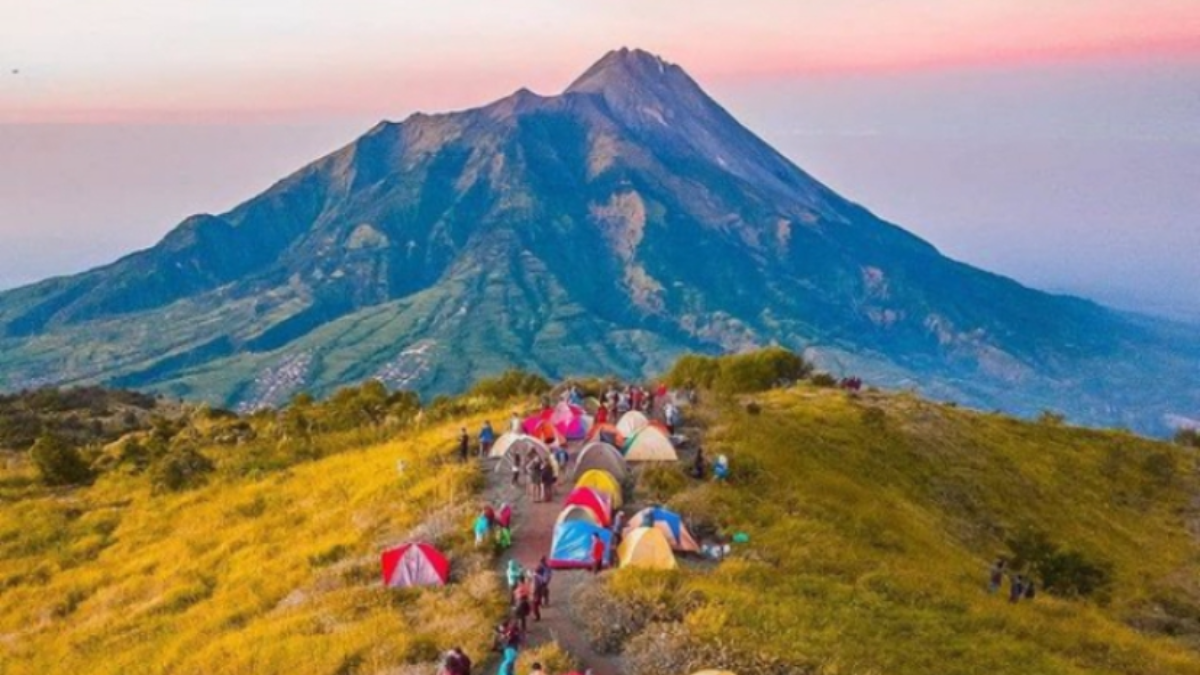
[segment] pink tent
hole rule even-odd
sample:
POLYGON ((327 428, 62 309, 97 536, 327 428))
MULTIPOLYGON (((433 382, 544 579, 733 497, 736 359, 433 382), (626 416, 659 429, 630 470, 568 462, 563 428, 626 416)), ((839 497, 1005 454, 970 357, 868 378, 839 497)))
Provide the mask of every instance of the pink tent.
POLYGON ((406 543, 383 552, 381 558, 384 586, 391 588, 406 588, 418 586, 443 586, 449 581, 449 563, 445 557, 431 545, 426 543, 406 543))
POLYGON ((558 404, 551 415, 550 420, 556 429, 568 440, 578 440, 585 437, 587 430, 584 418, 585 412, 582 408, 563 402, 558 404))

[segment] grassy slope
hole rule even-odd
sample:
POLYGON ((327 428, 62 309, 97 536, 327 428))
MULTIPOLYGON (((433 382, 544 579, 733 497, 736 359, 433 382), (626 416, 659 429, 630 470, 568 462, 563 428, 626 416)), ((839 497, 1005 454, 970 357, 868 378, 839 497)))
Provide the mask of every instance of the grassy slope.
MULTIPOLYGON (((1200 595, 1194 581, 1200 568, 1200 548, 1184 522, 1197 489, 1193 457, 1181 449, 1123 434, 1028 423, 931 404, 908 396, 867 395, 856 402, 839 392, 806 388, 765 395, 760 416, 733 405, 705 411, 711 422, 708 451, 729 453, 741 482, 731 487, 692 486, 670 499, 683 512, 753 536, 743 554, 709 573, 683 572, 683 598, 699 591, 708 601, 683 619, 694 635, 719 636, 742 648, 796 666, 803 664, 831 673, 945 674, 1004 673, 1200 673, 1200 654, 1180 640, 1137 633, 1126 622, 1159 614, 1168 606, 1178 616, 1200 617, 1200 595), (1115 583, 1108 602, 1068 601, 1041 594, 1035 603, 1012 606, 983 592, 988 562, 1004 550, 1005 537, 1027 526, 1044 530, 1059 544, 1112 564, 1115 583), (884 409, 883 419, 864 410, 884 409)), ((659 582, 648 576, 641 580, 620 578, 614 586, 630 594, 647 592, 659 582)))
POLYGON ((111 474, 90 488, 52 494, 27 482, 26 469, 7 469, 0 484, 0 673, 331 673, 355 663, 372 672, 408 662, 428 662, 451 640, 481 654, 497 596, 494 577, 460 554, 454 569, 459 582, 445 590, 418 594, 383 591, 378 583, 378 552, 424 522, 442 522, 454 547, 465 541, 462 508, 469 508, 479 475, 472 469, 441 461, 450 453, 457 422, 386 444, 353 450, 255 479, 219 475, 206 487, 180 494, 152 496, 144 479, 111 474), (408 464, 403 478, 396 472, 398 459, 408 464))

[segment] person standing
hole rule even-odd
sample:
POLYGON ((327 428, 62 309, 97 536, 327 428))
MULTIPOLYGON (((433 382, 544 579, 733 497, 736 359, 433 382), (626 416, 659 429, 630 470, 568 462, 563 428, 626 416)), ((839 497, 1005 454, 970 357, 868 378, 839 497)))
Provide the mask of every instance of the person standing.
POLYGON ((1009 599, 1010 603, 1017 603, 1023 597, 1025 590, 1023 577, 1020 575, 1013 575, 1011 578, 1010 595, 1009 599))
POLYGON ((623 539, 624 513, 620 511, 618 511, 615 516, 611 527, 612 537, 611 546, 614 550, 618 550, 623 539))
POLYGON ((554 491, 555 477, 554 470, 551 462, 547 461, 542 465, 540 478, 542 485, 542 495, 543 501, 549 502, 553 500, 554 496, 553 489, 554 491))
POLYGON ((460 432, 459 441, 459 452, 461 461, 465 463, 469 458, 469 435, 466 428, 462 427, 460 432))
POLYGON ((591 572, 596 575, 601 571, 604 565, 606 547, 604 542, 599 534, 593 533, 591 539, 591 572))
POLYGON ((480 454, 481 458, 486 458, 490 453, 492 447, 495 441, 495 433, 490 421, 485 421, 479 435, 480 454))
POLYGON ((511 416, 509 431, 514 434, 521 435, 522 433, 522 424, 517 412, 514 411, 511 416))
POLYGON ((491 528, 491 521, 486 513, 480 513, 474 522, 473 527, 475 547, 478 548, 485 540, 489 536, 491 528))
POLYGON ((519 450, 512 450, 511 466, 512 486, 520 486, 520 477, 522 469, 522 456, 519 450))
POLYGON ((540 560, 537 568, 535 571, 535 593, 538 597, 539 605, 546 607, 550 607, 550 585, 552 578, 553 572, 544 555, 540 560))
POLYGON ((989 570, 988 589, 988 593, 993 595, 999 591, 1002 585, 1003 581, 1006 564, 1005 558, 998 558, 993 564, 989 570))

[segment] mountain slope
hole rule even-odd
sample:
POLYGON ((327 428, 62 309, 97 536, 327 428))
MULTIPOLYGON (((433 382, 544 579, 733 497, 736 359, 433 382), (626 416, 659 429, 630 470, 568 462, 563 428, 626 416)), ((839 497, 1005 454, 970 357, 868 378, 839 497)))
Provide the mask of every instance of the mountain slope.
POLYGON ((480 109, 381 124, 350 145, 317 161, 225 215, 190 217, 159 244, 104 268, 0 294, 0 387, 13 388, 44 382, 108 382, 250 405, 273 402, 303 388, 324 391, 357 377, 377 375, 429 392, 445 392, 506 365, 523 365, 557 376, 588 372, 648 373, 683 350, 714 352, 773 342, 808 349, 828 366, 862 372, 884 384, 920 385, 934 395, 1026 413, 1060 407, 1083 421, 1159 429, 1164 415, 1192 416, 1200 406, 1200 388, 1190 382, 1200 351, 1200 338, 1181 329, 1129 319, 1088 302, 1040 293, 942 257, 932 246, 833 193, 739 124, 679 68, 641 51, 619 50, 606 56, 557 97, 543 97, 524 90, 480 109))

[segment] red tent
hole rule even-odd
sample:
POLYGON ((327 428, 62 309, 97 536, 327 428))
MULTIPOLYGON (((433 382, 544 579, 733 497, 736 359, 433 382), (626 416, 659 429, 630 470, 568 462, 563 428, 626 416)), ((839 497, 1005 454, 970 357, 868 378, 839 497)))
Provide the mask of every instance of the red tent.
POLYGON ((599 490, 584 487, 572 490, 565 501, 564 506, 577 505, 592 511, 595 515, 597 522, 603 527, 608 527, 612 521, 612 507, 610 497, 599 490))
POLYGON ((417 542, 403 544, 383 552, 381 558, 384 587, 395 588, 406 588, 420 586, 442 586, 448 582, 450 566, 448 560, 430 544, 417 542))

